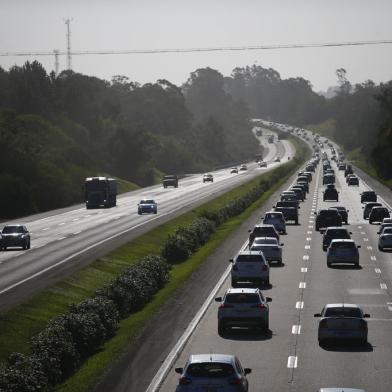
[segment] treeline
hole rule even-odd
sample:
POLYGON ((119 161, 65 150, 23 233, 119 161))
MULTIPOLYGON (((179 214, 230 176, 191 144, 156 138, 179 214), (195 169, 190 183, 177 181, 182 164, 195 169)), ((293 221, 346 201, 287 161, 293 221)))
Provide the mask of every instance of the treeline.
POLYGON ((110 82, 70 71, 63 71, 60 75, 48 74, 39 62, 26 62, 22 67, 15 66, 7 70, 0 68, 0 220, 60 207, 83 201, 82 186, 84 177, 101 173, 109 173, 142 186, 153 184, 158 173, 185 173, 209 170, 214 166, 250 158, 257 152, 257 144, 250 130, 248 107, 225 90, 224 78, 219 72, 209 69, 202 69, 192 73, 182 89, 165 80, 141 85, 121 76, 114 76, 110 82))

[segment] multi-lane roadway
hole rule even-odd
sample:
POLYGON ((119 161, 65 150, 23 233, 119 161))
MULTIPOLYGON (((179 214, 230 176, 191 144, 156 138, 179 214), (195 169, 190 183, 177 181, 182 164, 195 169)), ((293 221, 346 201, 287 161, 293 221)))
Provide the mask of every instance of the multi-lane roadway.
POLYGON ((25 223, 31 233, 31 249, 27 251, 12 249, 0 253, 0 310, 7 309, 45 287, 120 245, 181 213, 189 210, 200 204, 241 184, 256 176, 285 162, 294 155, 293 145, 286 141, 268 144, 265 136, 259 139, 266 148, 267 153, 264 160, 268 162, 268 168, 259 168, 255 162, 248 164, 248 170, 233 175, 228 168, 212 172, 214 176, 214 183, 202 183, 202 174, 189 175, 179 181, 179 188, 164 188, 160 184, 128 193, 119 197, 117 207, 109 209, 86 210, 84 204, 68 208, 9 222, 3 222, 0 226, 12 223, 25 223), (148 215, 138 216, 137 211, 137 203, 144 198, 152 198, 157 201, 159 210, 158 215, 148 215), (274 163, 276 157, 281 157, 281 163, 274 163))
MULTIPOLYGON (((333 164, 337 177, 336 186, 340 193, 338 202, 324 202, 322 198, 322 186, 320 164, 313 179, 307 199, 300 207, 300 225, 288 226, 287 235, 280 238, 284 242, 282 267, 271 267, 271 286, 262 291, 272 299, 270 306, 270 334, 254 334, 248 331, 237 331, 222 337, 217 334, 217 303, 212 301, 213 297, 222 295, 230 287, 229 270, 225 270, 220 282, 206 300, 199 313, 200 319, 190 326, 167 357, 151 382, 148 391, 174 392, 178 383, 178 376, 173 369, 177 367, 183 367, 190 354, 207 353, 235 354, 239 357, 243 366, 252 368, 252 373, 248 377, 251 391, 283 391, 314 392, 323 387, 344 387, 361 388, 367 391, 387 392, 391 390, 392 376, 391 368, 392 352, 392 257, 390 253, 378 251, 378 225, 370 225, 363 217, 359 193, 369 187, 361 180, 359 186, 348 186, 345 181, 344 174, 333 164), (356 243, 360 246, 360 268, 345 266, 328 268, 326 264, 326 253, 322 249, 322 235, 315 230, 315 211, 334 205, 344 205, 349 211, 349 228, 356 243), (318 319, 313 315, 320 312, 326 303, 356 303, 372 316, 368 321, 368 344, 344 343, 323 347, 319 346, 317 337, 318 319)), ((383 204, 387 204, 384 200, 379 198, 383 204)), ((248 234, 244 231, 244 240, 248 234)), ((125 388, 116 390, 133 390, 125 388)))

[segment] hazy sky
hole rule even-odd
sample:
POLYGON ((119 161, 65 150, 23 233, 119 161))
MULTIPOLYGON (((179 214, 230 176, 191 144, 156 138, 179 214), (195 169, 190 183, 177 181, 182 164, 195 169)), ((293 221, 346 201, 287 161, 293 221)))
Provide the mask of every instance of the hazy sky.
MULTIPOLYGON (((72 50, 109 50, 238 46, 345 41, 392 40, 392 0, 144 0, 0 0, 0 52, 15 51, 49 51, 66 48, 66 29, 63 18, 72 17, 72 50)), ((392 45, 331 48, 270 50, 202 53, 117 55, 103 56, 73 56, 73 69, 77 72, 96 76, 110 80, 112 75, 126 75, 132 80, 144 83, 163 78, 177 84, 182 84, 193 70, 208 66, 216 69, 228 76, 234 68, 255 64, 276 69, 283 78, 301 76, 311 81, 317 91, 336 84, 335 69, 342 67, 346 68, 350 80, 355 83, 371 79, 378 82, 392 79, 392 45)), ((28 58, 22 57, 0 57, 0 66, 7 69, 14 64, 20 65, 28 58)), ((54 56, 37 58, 50 72, 54 67, 54 56)), ((66 61, 63 55, 60 59, 60 69, 65 69, 66 61)))

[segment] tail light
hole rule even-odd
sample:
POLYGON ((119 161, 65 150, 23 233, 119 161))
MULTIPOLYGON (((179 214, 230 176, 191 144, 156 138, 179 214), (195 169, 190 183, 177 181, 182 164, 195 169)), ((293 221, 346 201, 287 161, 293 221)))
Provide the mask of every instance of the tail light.
POLYGON ((240 385, 241 383, 241 379, 236 377, 234 377, 228 380, 229 384, 234 385, 240 385))
POLYGON ((189 385, 191 383, 191 379, 190 379, 186 377, 181 377, 179 380, 179 384, 182 385, 189 385))
POLYGON ((261 303, 260 304, 254 305, 251 307, 254 308, 266 309, 267 307, 265 304, 261 303))
POLYGON ((235 271, 239 270, 237 269, 239 268, 235 265, 233 265, 232 269, 235 271))
POLYGON ((224 303, 219 306, 220 309, 227 308, 233 308, 233 305, 228 304, 224 304, 224 303))
POLYGON ((268 271, 268 267, 266 264, 264 266, 263 264, 262 271, 268 271))

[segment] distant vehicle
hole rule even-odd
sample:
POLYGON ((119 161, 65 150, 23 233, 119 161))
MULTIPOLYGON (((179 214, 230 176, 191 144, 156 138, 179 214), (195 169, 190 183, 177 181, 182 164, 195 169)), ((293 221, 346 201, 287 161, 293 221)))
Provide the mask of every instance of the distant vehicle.
POLYGON ((258 163, 261 161, 262 161, 263 157, 263 155, 261 154, 256 154, 255 157, 255 162, 258 163))
POLYGON ((390 217, 390 213, 388 209, 386 207, 380 206, 376 206, 372 208, 369 215, 369 223, 372 224, 375 222, 382 222, 384 218, 388 218, 390 217))
POLYGON ((203 183, 208 182, 212 182, 214 181, 213 176, 212 174, 205 174, 203 177, 203 183))
POLYGON ((248 169, 246 164, 243 164, 241 165, 239 170, 242 171, 246 171, 248 169))
POLYGON ((334 304, 329 304, 325 305, 321 313, 317 313, 313 316, 320 318, 318 330, 318 340, 321 345, 328 339, 336 339, 344 341, 348 339, 355 339, 363 342, 367 342, 368 334, 368 327, 365 318, 369 318, 370 314, 364 314, 357 304, 339 303, 334 304))
POLYGON ((256 136, 261 137, 263 133, 262 134, 262 130, 263 129, 260 128, 256 129, 256 136))
POLYGON ((342 224, 342 220, 341 216, 337 210, 331 209, 321 209, 316 215, 315 228, 317 232, 318 230, 319 232, 320 228, 324 228, 334 226, 341 226, 342 224))
MULTIPOLYGON (((274 209, 277 212, 281 212, 283 215, 286 222, 289 221, 294 221, 294 222, 297 226, 299 221, 298 216, 298 208, 294 206, 275 206, 274 209)), ((284 202, 279 202, 276 204, 281 203, 286 203, 284 202)), ((286 202, 289 203, 291 202, 286 202)))
POLYGON ((377 230, 377 234, 382 234, 384 229, 388 227, 392 227, 392 222, 383 222, 387 219, 391 219, 389 218, 384 218, 384 219, 380 226, 378 232, 377 230))
POLYGON ((297 185, 303 187, 303 188, 307 194, 308 192, 309 194, 309 184, 307 182, 299 181, 297 179, 297 185))
POLYGON ((339 193, 333 185, 334 184, 329 184, 323 193, 323 201, 331 200, 336 201, 340 200, 339 199, 339 193))
POLYGON ((166 188, 170 186, 177 188, 178 188, 178 179, 177 175, 165 175, 163 178, 163 187, 166 188))
POLYGON ((270 224, 274 226, 277 232, 286 234, 286 221, 285 221, 283 213, 279 212, 271 211, 270 212, 266 212, 266 213, 263 219, 263 224, 270 224))
POLYGON ((359 181, 358 177, 354 176, 352 176, 348 178, 347 184, 350 186, 359 186, 359 181))
POLYGON ((144 213, 150 213, 157 214, 158 208, 157 203, 152 199, 144 199, 140 201, 138 205, 138 214, 141 215, 144 213))
POLYGON ((231 270, 231 284, 233 288, 237 287, 238 282, 243 283, 253 283, 259 285, 270 285, 270 271, 269 265, 262 252, 249 250, 247 251, 241 251, 234 259, 229 260, 233 264, 231 270))
POLYGON ((285 191, 281 193, 281 201, 295 201, 297 204, 298 207, 299 203, 299 202, 297 194, 293 191, 285 191))
POLYGON ((273 208, 284 207, 293 207, 297 209, 297 210, 300 209, 300 208, 297 201, 277 201, 273 208))
POLYGON ((361 207, 363 208, 363 219, 368 219, 372 208, 378 206, 382 206, 382 204, 378 202, 367 202, 366 201, 365 206, 361 207))
POLYGON ((250 368, 243 368, 238 358, 232 355, 214 354, 203 354, 191 355, 184 368, 176 368, 175 372, 181 375, 179 379, 179 384, 176 389, 176 392, 217 391, 222 390, 221 386, 224 385, 224 392, 248 392, 249 385, 246 375, 252 372, 250 368))
POLYGON ((274 161, 275 162, 281 162, 281 161, 280 157, 276 157, 274 161))
POLYGON ((352 232, 349 232, 346 228, 340 227, 328 227, 325 231, 323 235, 322 246, 323 250, 326 251, 333 239, 351 239, 351 236, 352 232))
POLYGON ((272 134, 268 136, 268 143, 270 144, 274 143, 274 135, 272 134))
POLYGON ((117 190, 117 182, 114 178, 100 177, 89 177, 85 179, 85 201, 87 209, 96 208, 107 208, 111 207, 116 206, 117 190))
POLYGON ((255 225, 253 229, 248 230, 249 234, 249 246, 250 248, 253 243, 254 239, 257 237, 272 237, 276 238, 279 243, 280 237, 280 236, 278 232, 272 224, 258 224, 260 225, 255 225))
POLYGON ((338 165, 338 169, 342 171, 344 171, 346 168, 346 164, 345 163, 341 163, 338 165))
POLYGON ((238 168, 234 167, 232 167, 230 171, 231 174, 238 174, 238 168))
POLYGON ((329 207, 329 209, 336 209, 339 213, 340 214, 342 219, 342 223, 348 224, 348 214, 349 210, 348 210, 343 206, 332 206, 334 207, 329 207))
POLYGON ((330 244, 327 250, 327 266, 329 267, 333 264, 341 264, 339 263, 348 264, 353 264, 358 267, 359 265, 359 255, 358 248, 362 247, 359 245, 357 246, 353 240, 349 239, 333 239, 330 244))
POLYGON ((1 237, 0 248, 5 251, 9 247, 20 247, 24 250, 30 249, 30 234, 25 225, 5 225, 1 232, 1 237))
POLYGON ((361 203, 370 202, 377 202, 377 196, 376 192, 372 191, 365 191, 360 194, 361 198, 361 203))
POLYGON ((226 292, 223 298, 219 297, 215 298, 215 301, 221 303, 218 310, 218 334, 223 335, 228 328, 237 327, 244 327, 253 328, 267 332, 269 331, 269 311, 268 302, 271 302, 271 298, 267 297, 265 299, 260 289, 250 288, 229 288, 226 292))
POLYGON ((325 174, 323 177, 323 182, 322 180, 323 185, 330 184, 334 184, 335 182, 335 176, 332 174, 325 174))
POLYGON ((344 173, 346 178, 348 176, 346 175, 353 174, 353 170, 351 165, 350 164, 346 164, 345 172, 344 173))
POLYGON ((269 263, 274 262, 282 263, 282 248, 283 244, 279 244, 275 237, 256 237, 253 242, 252 246, 250 248, 251 251, 261 251, 266 259, 269 263))
POLYGON ((267 167, 267 162, 265 161, 260 161, 259 163, 259 167, 262 168, 263 167, 267 167))
POLYGON ((303 188, 302 186, 292 186, 290 189, 290 191, 294 191, 297 196, 298 200, 299 200, 303 202, 305 200, 306 196, 306 192, 303 188))
POLYGON ((381 252, 382 251, 387 248, 387 249, 391 249, 392 247, 392 226, 388 226, 390 227, 384 227, 382 231, 380 233, 378 244, 378 248, 381 252))

